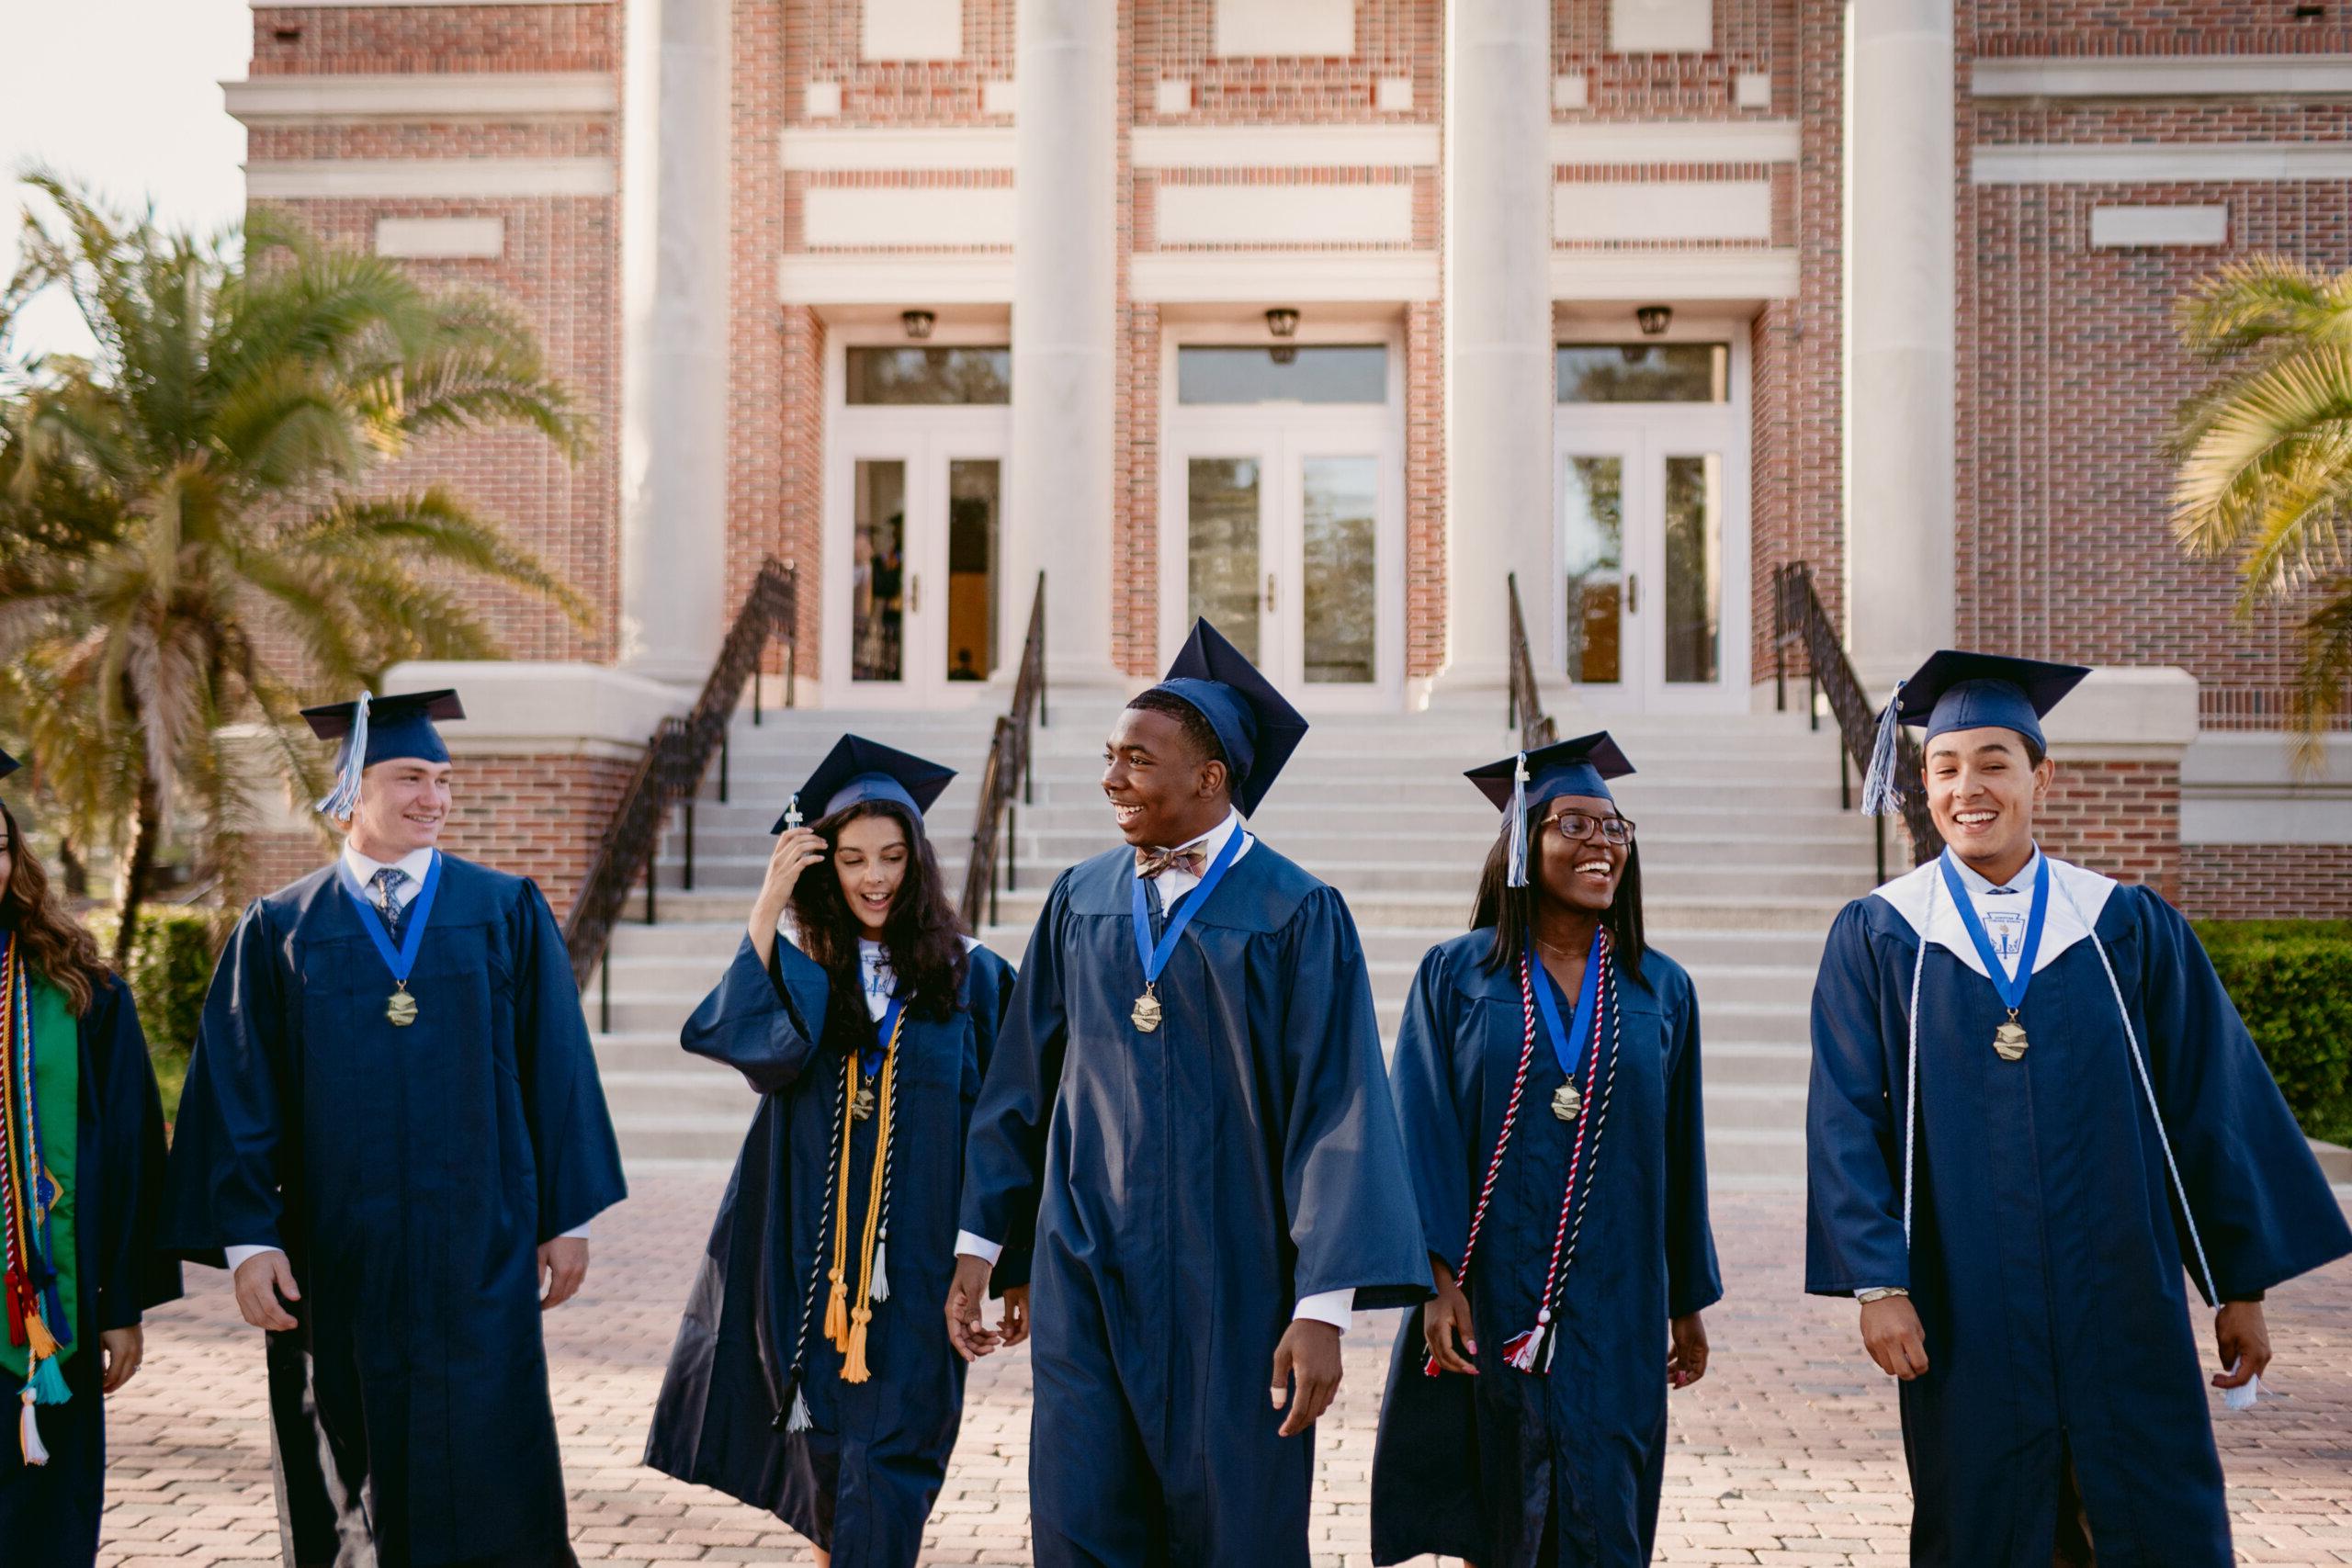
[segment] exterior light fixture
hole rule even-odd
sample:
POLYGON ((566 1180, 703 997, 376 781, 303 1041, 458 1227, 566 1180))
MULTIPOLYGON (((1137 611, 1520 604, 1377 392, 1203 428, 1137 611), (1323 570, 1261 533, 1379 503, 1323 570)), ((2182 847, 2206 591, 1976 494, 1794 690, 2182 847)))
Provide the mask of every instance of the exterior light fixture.
POLYGON ((1646 305, 1636 309, 1634 314, 1640 332, 1646 336, 1663 335, 1668 329, 1672 316, 1671 307, 1663 305, 1646 305))
POLYGON ((1264 313, 1268 330, 1276 338, 1288 339, 1295 336, 1300 321, 1300 313, 1295 308, 1278 308, 1268 309, 1264 313))
POLYGON ((902 326, 908 339, 919 341, 930 338, 936 321, 935 312, 926 310, 908 310, 901 312, 902 326))

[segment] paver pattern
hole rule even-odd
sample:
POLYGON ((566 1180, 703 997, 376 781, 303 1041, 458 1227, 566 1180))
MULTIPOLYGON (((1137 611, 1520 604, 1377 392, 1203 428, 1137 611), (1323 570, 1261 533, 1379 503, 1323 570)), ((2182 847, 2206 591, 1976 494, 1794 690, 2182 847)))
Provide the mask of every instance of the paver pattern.
MULTIPOLYGON (((1714 1367, 1702 1385, 1676 1395, 1657 1562, 1679 1564, 1888 1565, 1903 1562, 1909 1506, 1891 1385, 1861 1358, 1850 1306, 1801 1295, 1802 1195, 1787 1190, 1719 1193, 1714 1209, 1729 1297, 1709 1314, 1714 1367)), ((794 1563, 810 1560, 799 1539, 768 1516, 646 1471, 636 1462, 676 1319, 725 1175, 719 1168, 670 1168, 634 1174, 631 1201, 596 1224, 594 1267, 581 1296, 548 1317, 549 1348, 580 1558, 639 1568, 681 1562, 794 1563)), ((277 1560, 258 1337, 236 1319, 221 1273, 190 1269, 193 1298, 151 1315, 145 1367, 109 1409, 112 1467, 104 1562, 120 1568, 216 1568, 277 1560)), ((2242 1562, 2352 1564, 2352 1265, 2340 1265, 2276 1293, 2269 1311, 2282 1395, 2251 1415, 2218 1417, 2242 1562)), ((1029 1368, 1025 1349, 984 1361, 973 1375, 960 1444, 929 1531, 929 1564, 1026 1562, 1029 1368)), ((1317 1568, 1367 1566, 1370 1460, 1394 1314, 1362 1320, 1348 1342, 1347 1383, 1321 1429, 1314 1540, 1317 1568)))

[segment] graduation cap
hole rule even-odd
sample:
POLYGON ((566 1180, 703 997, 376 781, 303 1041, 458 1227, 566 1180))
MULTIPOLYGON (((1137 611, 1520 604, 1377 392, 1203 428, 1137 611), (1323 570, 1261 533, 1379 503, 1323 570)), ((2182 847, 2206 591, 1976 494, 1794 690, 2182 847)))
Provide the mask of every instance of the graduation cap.
POLYGON ((920 818, 938 798, 955 776, 956 771, 853 734, 844 734, 797 793, 770 831, 780 833, 811 817, 820 819, 864 802, 883 801, 902 805, 920 818), (812 813, 803 810, 804 800, 815 806, 812 813))
POLYGON ((17 760, 6 753, 4 750, 0 750, 0 779, 4 779, 17 771, 22 765, 17 760))
POLYGON ((335 784, 315 807, 330 817, 348 818, 358 798, 360 776, 366 768, 384 761, 414 758, 435 763, 449 761, 449 754, 433 721, 463 719, 465 711, 454 689, 375 696, 363 692, 355 701, 302 709, 302 715, 318 739, 342 741, 337 758, 335 784))
POLYGON ((2045 751, 2047 744, 2039 722, 2091 671, 2087 667, 1944 649, 1932 655, 1910 678, 1899 683, 1883 714, 1863 789, 1863 811, 1874 815, 1889 815, 1896 808, 1893 775, 1896 731, 1904 725, 1924 726, 1926 741, 1956 730, 1991 727, 2008 728, 2045 751))
POLYGON ((1199 618, 1157 690, 1178 697, 1201 713, 1217 737, 1228 771, 1234 802, 1244 817, 1253 814, 1306 732, 1308 723, 1209 622, 1199 618))
POLYGON ((1494 806, 1509 813, 1510 839, 1508 886, 1527 886, 1527 814, 1532 808, 1560 795, 1587 795, 1612 799, 1605 781, 1633 774, 1635 770, 1606 730, 1548 745, 1467 771, 1464 774, 1494 806))

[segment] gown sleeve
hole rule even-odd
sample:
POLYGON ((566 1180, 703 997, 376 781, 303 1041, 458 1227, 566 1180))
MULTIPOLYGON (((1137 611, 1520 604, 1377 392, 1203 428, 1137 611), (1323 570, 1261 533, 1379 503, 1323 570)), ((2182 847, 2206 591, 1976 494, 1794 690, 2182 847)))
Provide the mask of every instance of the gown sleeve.
POLYGON ((1070 874, 1066 871, 1049 894, 1032 934, 987 1069, 968 1132, 959 1229, 1006 1247, 1007 1253, 1033 1233, 1046 1146, 1068 1043, 1068 1021, 1059 974, 1058 950, 1070 874))
MULTIPOLYGON (((2352 1232, 2282 1094, 2188 920, 2153 891, 2132 887, 2118 894, 2135 900, 2144 950, 2138 979, 2146 1016, 2148 1067, 2193 1219, 2222 1301, 2245 1299, 2352 1252, 2352 1232)), ((2194 1274, 2194 1252, 2185 1224, 2180 1235, 2181 1254, 2194 1274)))
MULTIPOLYGON (((979 1071, 984 1083, 1006 1025, 1019 976, 1012 965, 984 948, 976 950, 971 958, 970 1016, 979 1071)), ((999 1239, 1001 1250, 991 1272, 989 1292, 996 1296, 1030 1283, 1035 1245, 1034 1203, 1017 1213, 1006 1235, 999 1239)))
POLYGON ((165 1149, 160 1098, 134 1000, 120 979, 110 977, 98 987, 80 1024, 85 1059, 93 1066, 104 1201, 96 1221, 96 1325, 103 1331, 137 1325, 145 1309, 180 1297, 182 1287, 179 1261, 157 1247, 164 1192, 165 1149))
POLYGON ((1880 1033, 1881 988, 1860 900, 1842 910, 1829 933, 1812 1003, 1813 1059, 1807 1110, 1807 1292, 1842 1297, 1864 1289, 1910 1286, 1909 1258, 1901 1217, 1899 1111, 1888 1080, 1888 1054, 1880 1033))
POLYGON ((1474 1035, 1466 1053, 1457 1051, 1457 1023, 1465 1002, 1450 979, 1447 951, 1442 946, 1430 949, 1419 965, 1408 998, 1389 1075, 1426 1247, 1448 1270, 1459 1270, 1467 1241, 1479 1143, 1478 1041, 1474 1035))
POLYGON ((1702 1084, 1700 1013, 1695 990, 1685 979, 1669 1023, 1666 1118, 1666 1248, 1668 1316, 1678 1317, 1703 1310, 1720 1300, 1724 1292, 1709 1212, 1702 1084))
POLYGON ((594 1050, 560 929, 537 885, 526 878, 512 918, 515 983, 516 1055, 523 1078, 526 1115, 538 1175, 537 1232, 542 1242, 576 1229, 627 1196, 616 1141, 597 1071, 594 1050))
POLYGON ((770 962, 763 966, 750 936, 741 938, 730 966, 682 1027, 681 1044, 686 1052, 735 1068, 761 1094, 776 1093, 790 1089, 813 1061, 826 1024, 831 986, 823 968, 779 935, 770 962))
POLYGON ((190 1260, 222 1266, 220 1249, 231 1245, 286 1248, 278 1159, 287 1129, 280 1099, 280 1076, 285 1070, 284 996, 276 933, 263 902, 247 908, 224 948, 209 987, 174 1129, 166 1181, 163 1245, 190 1260))
POLYGON ((1432 1293, 1432 1274, 1381 1049, 1368 969, 1351 915, 1337 891, 1321 886, 1303 901, 1285 928, 1282 1014, 1261 1032, 1279 1043, 1289 1089, 1286 1123, 1282 1132, 1282 1187, 1296 1258, 1293 1286, 1298 1299, 1351 1289, 1357 1310, 1419 1304, 1432 1293))

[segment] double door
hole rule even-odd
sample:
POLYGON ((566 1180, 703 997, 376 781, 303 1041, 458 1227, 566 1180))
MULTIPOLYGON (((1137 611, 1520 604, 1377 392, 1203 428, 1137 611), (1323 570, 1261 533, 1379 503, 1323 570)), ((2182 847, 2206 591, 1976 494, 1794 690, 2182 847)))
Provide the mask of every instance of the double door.
POLYGON ((828 489, 837 513, 831 536, 844 543, 847 570, 834 579, 844 602, 828 615, 828 669, 847 671, 850 701, 945 707, 974 701, 1002 661, 1019 655, 1003 645, 1000 566, 1008 432, 1001 413, 926 412, 844 429, 832 455, 836 468, 828 489))

